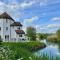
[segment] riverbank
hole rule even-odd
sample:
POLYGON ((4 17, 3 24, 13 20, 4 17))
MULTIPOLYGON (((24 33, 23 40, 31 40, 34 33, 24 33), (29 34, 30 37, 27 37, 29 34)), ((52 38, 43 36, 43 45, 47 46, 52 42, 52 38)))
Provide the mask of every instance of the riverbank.
POLYGON ((56 43, 60 43, 60 38, 59 40, 57 35, 50 35, 52 36, 48 36, 47 39, 48 42, 56 43))
POLYGON ((45 42, 47 46, 45 46, 47 47, 34 53, 36 55, 40 57, 41 59, 42 60, 60 60, 60 56, 59 58, 60 54, 60 44, 59 43, 55 43, 47 42, 47 40, 44 40, 40 42, 45 42))
POLYGON ((41 49, 47 46, 43 43, 37 42, 24 42, 16 43, 12 43, 6 42, 8 43, 2 43, 2 45, 0 47, 1 50, 0 51, 2 54, 1 53, 0 55, 2 55, 2 57, 0 56, 1 59, 0 60, 4 60, 4 59, 8 60, 8 59, 12 60, 16 60, 22 58, 24 59, 22 60, 30 60, 28 59, 32 60, 30 59, 35 60, 40 60, 40 58, 35 56, 35 54, 34 56, 32 52, 39 50, 37 49, 41 49))
POLYGON ((9 42, 7 43, 3 43, 4 46, 9 46, 14 48, 14 46, 18 48, 21 47, 19 48, 24 48, 32 52, 34 52, 40 49, 42 49, 46 47, 47 46, 43 43, 35 41, 31 42, 21 42, 17 43, 19 42, 15 43, 14 42, 10 43, 9 42))

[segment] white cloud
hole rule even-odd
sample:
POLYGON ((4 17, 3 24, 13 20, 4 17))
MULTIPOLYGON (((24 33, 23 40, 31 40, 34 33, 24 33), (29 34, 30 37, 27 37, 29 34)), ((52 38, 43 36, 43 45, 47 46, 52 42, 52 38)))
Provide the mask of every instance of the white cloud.
MULTIPOLYGON (((27 2, 26 0, 20 3, 17 2, 17 0, 10 0, 12 1, 8 0, 8 4, 5 3, 0 1, 0 10, 2 7, 4 11, 4 8, 6 10, 7 9, 12 10, 16 9, 14 10, 19 9, 21 9, 28 8, 36 4, 40 5, 38 4, 41 3, 41 5, 45 4, 46 2, 46 0, 41 1, 43 0, 31 0, 27 2)), ((1 11, 2 11, 2 10, 1 9, 1 11)))
POLYGON ((30 7, 37 2, 33 0, 34 1, 28 1, 30 2, 25 1, 21 3, 14 2, 14 1, 6 6, 10 7, 12 9, 20 9, 18 8, 22 9, 30 7))
POLYGON ((5 6, 6 8, 6 4, 0 1, 0 13, 4 12, 6 10, 5 6))
POLYGON ((56 33, 57 30, 51 29, 48 31, 46 32, 48 33, 56 33))
POLYGON ((39 28, 42 30, 46 30, 48 28, 43 27, 39 28))
POLYGON ((60 28, 60 24, 49 24, 47 25, 36 25, 37 32, 48 33, 54 33, 60 28))
POLYGON ((60 17, 55 17, 50 20, 56 21, 60 21, 60 17))
POLYGON ((60 24, 50 24, 46 26, 48 27, 46 28, 60 28, 60 24))
POLYGON ((9 14, 15 19, 20 18, 22 16, 22 12, 18 9, 21 9, 17 6, 16 7, 17 4, 17 2, 15 3, 16 5, 12 4, 7 4, 3 2, 0 1, 0 14, 4 12, 8 12, 8 14, 9 14), (17 14, 16 15, 16 13, 17 13, 17 14))
POLYGON ((36 3, 35 1, 32 1, 28 2, 24 2, 19 5, 23 8, 29 7, 36 3))
POLYGON ((33 16, 33 17, 28 19, 24 19, 24 22, 31 23, 37 20, 38 20, 38 16, 33 16))
POLYGON ((30 0, 28 1, 26 0, 21 3, 20 4, 16 2, 14 2, 10 4, 9 4, 11 8, 22 8, 23 9, 28 8, 34 5, 40 5, 40 8, 42 6, 46 6, 48 2, 48 0, 30 0))

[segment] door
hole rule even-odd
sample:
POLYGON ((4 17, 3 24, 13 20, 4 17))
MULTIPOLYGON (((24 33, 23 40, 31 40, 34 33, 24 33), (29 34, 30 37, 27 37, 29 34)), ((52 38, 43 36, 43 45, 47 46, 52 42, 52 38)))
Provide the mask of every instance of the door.
POLYGON ((5 35, 5 41, 8 42, 9 42, 9 35, 5 35))

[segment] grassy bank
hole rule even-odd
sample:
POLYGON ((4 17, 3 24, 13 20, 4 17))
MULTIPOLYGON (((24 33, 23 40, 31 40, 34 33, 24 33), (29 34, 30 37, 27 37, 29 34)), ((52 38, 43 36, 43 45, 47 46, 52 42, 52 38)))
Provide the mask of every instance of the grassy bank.
POLYGON ((37 42, 26 42, 14 43, 10 43, 6 42, 8 43, 2 43, 2 45, 0 45, 0 60, 17 60, 21 58, 24 58, 20 60, 59 60, 60 60, 60 58, 56 57, 57 58, 53 59, 53 56, 52 57, 52 58, 51 58, 46 55, 45 55, 38 57, 37 56, 33 54, 33 52, 32 47, 34 50, 35 51, 38 50, 38 46, 39 48, 40 49, 45 46, 43 43, 37 42), (35 50, 35 49, 36 49, 37 50, 35 50))
POLYGON ((32 52, 45 47, 46 45, 42 43, 38 42, 24 42, 16 43, 12 43, 6 42, 8 43, 2 43, 2 45, 0 47, 1 51, 0 49, 1 55, 0 53, 1 56, 0 57, 1 59, 0 60, 9 60, 7 59, 12 60, 16 60, 20 58, 24 58, 21 60, 32 60, 30 59, 35 60, 40 60, 40 58, 39 58, 35 56, 34 56, 32 52))
POLYGON ((15 48, 13 49, 18 48, 24 48, 32 52, 36 52, 35 51, 43 48, 47 46, 43 43, 37 42, 25 42, 13 43, 15 42, 11 43, 7 42, 9 43, 3 43, 4 46, 8 46, 12 48, 12 49, 15 48))

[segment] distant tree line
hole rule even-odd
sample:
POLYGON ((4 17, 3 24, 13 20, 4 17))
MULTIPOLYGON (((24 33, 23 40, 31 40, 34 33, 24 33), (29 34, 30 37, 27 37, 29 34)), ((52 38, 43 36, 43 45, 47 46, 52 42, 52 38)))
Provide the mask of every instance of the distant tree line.
POLYGON ((28 33, 26 34, 29 38, 30 36, 30 40, 35 41, 36 41, 36 37, 37 38, 40 40, 46 39, 49 34, 47 33, 36 33, 36 28, 30 26, 29 28, 28 26, 26 32, 28 33))

